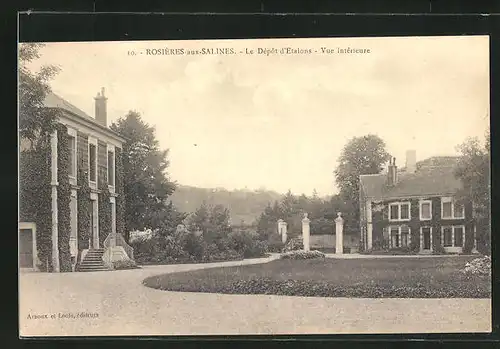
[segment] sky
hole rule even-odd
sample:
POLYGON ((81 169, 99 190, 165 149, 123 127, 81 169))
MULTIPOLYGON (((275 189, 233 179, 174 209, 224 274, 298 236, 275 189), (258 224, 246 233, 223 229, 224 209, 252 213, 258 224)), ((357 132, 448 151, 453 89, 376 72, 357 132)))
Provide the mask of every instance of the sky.
POLYGON ((51 82, 52 91, 94 117, 94 96, 104 86, 108 100, 108 123, 115 121, 131 110, 139 111, 147 123, 156 127, 156 135, 163 149, 169 149, 169 177, 181 184, 210 188, 247 189, 263 188, 278 191, 311 194, 315 188, 321 196, 337 193, 333 173, 343 147, 351 138, 375 133, 385 141, 388 152, 395 157, 399 166, 404 166, 406 150, 416 149, 417 161, 431 156, 457 155, 456 146, 470 136, 482 138, 489 124, 489 39, 486 35, 453 37, 282 39, 58 43, 48 43, 40 52, 42 56, 30 66, 35 72, 43 64, 57 64, 62 70, 51 82), (182 48, 186 51, 214 47, 235 49, 235 55, 148 55, 148 49, 182 48), (370 51, 363 53, 322 53, 322 48, 359 48, 370 51), (312 49, 311 54, 280 54, 279 49, 288 47, 295 49, 312 49), (278 54, 258 54, 258 48, 277 48, 278 54))

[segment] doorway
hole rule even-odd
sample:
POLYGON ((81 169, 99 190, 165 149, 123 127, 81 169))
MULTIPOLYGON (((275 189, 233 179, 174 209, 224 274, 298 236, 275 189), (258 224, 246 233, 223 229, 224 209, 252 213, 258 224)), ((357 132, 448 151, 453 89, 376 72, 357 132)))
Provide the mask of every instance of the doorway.
POLYGON ((99 247, 99 243, 98 210, 98 204, 97 197, 93 198, 91 194, 91 200, 90 221, 89 248, 92 249, 98 249, 99 247))
POLYGON ((421 230, 421 242, 422 240, 421 250, 425 251, 429 251, 432 249, 431 242, 432 238, 431 227, 422 227, 421 230))
POLYGON ((19 269, 26 269, 37 270, 37 266, 38 262, 37 258, 36 241, 36 227, 35 223, 21 222, 19 224, 19 269))

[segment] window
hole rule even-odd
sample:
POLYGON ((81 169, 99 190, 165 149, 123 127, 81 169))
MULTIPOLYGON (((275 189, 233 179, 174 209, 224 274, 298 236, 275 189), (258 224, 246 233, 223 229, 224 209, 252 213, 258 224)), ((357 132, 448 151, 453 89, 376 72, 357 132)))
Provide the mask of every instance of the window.
POLYGON ((444 219, 463 219, 465 216, 464 207, 462 203, 457 202, 450 197, 446 197, 441 199, 441 218, 444 219))
POLYGON ((464 230, 465 231, 463 226, 455 226, 454 228, 453 226, 454 232, 454 246, 461 247, 463 247, 464 234, 464 230))
POLYGON ((452 234, 452 227, 444 227, 442 228, 443 242, 443 246, 446 247, 450 247, 453 245, 452 234))
POLYGON ((97 141, 92 139, 89 139, 89 178, 90 182, 94 182, 95 184, 97 181, 97 141))
POLYGON ((402 226, 400 227, 401 235, 401 245, 402 247, 406 247, 409 246, 410 242, 410 230, 408 226, 402 226))
POLYGON ((409 203, 408 205, 404 204, 403 203, 400 207, 400 219, 409 219, 409 203))
POLYGON ((108 185, 113 186, 115 185, 115 169, 114 152, 109 150, 108 149, 107 167, 107 171, 108 185))
POLYGON ((76 141, 75 137, 71 136, 69 136, 69 150, 70 162, 70 166, 69 175, 72 177, 76 177, 76 141))
POLYGON ((454 218, 463 218, 465 217, 464 206, 463 204, 456 202, 454 204, 454 218))
POLYGON ((432 202, 429 200, 423 200, 421 201, 420 202, 420 220, 431 220, 432 216, 432 202))
POLYGON ((392 248, 396 248, 400 247, 399 244, 399 228, 397 227, 391 227, 390 229, 391 247, 392 248))
POLYGON ((399 211, 399 206, 394 204, 391 204, 390 207, 390 215, 389 219, 392 220, 397 220, 399 216, 398 209, 399 211))
POLYGON ((410 228, 407 226, 391 226, 390 229, 390 247, 393 248, 405 247, 409 246, 411 241, 410 228))
POLYGON ((392 221, 405 221, 410 220, 410 203, 408 202, 402 202, 400 203, 391 203, 389 206, 389 220, 392 221))
POLYGON ((76 130, 69 128, 68 129, 68 141, 69 159, 70 163, 69 170, 69 176, 75 179, 76 179, 77 175, 77 134, 76 130))
POLYGON ((447 227, 442 227, 442 233, 444 241, 443 246, 446 247, 463 247, 464 243, 465 235, 465 227, 463 226, 445 226, 447 227))

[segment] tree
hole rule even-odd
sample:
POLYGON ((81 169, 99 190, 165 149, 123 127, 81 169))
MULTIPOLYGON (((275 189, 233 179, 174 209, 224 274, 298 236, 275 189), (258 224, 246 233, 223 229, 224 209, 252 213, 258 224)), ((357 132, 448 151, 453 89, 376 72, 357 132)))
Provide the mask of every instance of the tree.
POLYGON ((463 187, 458 191, 457 195, 460 200, 473 203, 474 213, 477 229, 478 249, 483 250, 480 252, 488 252, 491 238, 490 213, 491 202, 490 201, 491 190, 490 173, 490 136, 488 131, 485 138, 485 145, 481 146, 478 138, 470 138, 456 147, 461 154, 454 174, 461 180, 463 187))
POLYGON ((176 231, 178 226, 182 224, 188 215, 184 212, 180 212, 173 204, 171 200, 164 208, 163 210, 155 212, 152 218, 152 226, 159 227, 158 231, 160 235, 167 236, 173 236, 176 231))
POLYGON ((19 133, 20 137, 28 141, 31 150, 40 147, 47 146, 50 134, 55 130, 56 122, 59 111, 55 109, 44 108, 44 101, 47 95, 51 90, 48 82, 60 71, 59 67, 52 65, 44 65, 37 73, 33 72, 29 69, 28 65, 41 56, 39 52, 44 44, 24 43, 19 45, 19 133))
POLYGON ((122 156, 124 177, 125 211, 125 237, 128 242, 130 231, 136 230, 153 229, 158 227, 157 215, 165 210, 167 199, 175 189, 175 184, 169 180, 167 170, 169 163, 167 159, 168 150, 160 150, 158 141, 155 135, 155 128, 144 122, 138 112, 130 111, 127 115, 111 125, 112 129, 122 135, 126 140, 123 147, 122 156))
POLYGON ((230 221, 230 213, 228 209, 221 205, 209 206, 204 203, 188 218, 188 227, 191 232, 200 231, 203 233, 204 240, 210 243, 219 241, 226 237, 231 230, 230 221))
POLYGON ((355 137, 346 144, 338 160, 339 164, 335 172, 335 177, 339 190, 340 196, 347 210, 344 216, 346 220, 346 225, 353 229, 357 229, 359 225, 359 176, 366 174, 378 174, 382 169, 382 164, 386 162, 390 157, 385 148, 385 143, 382 139, 375 135, 370 135, 359 137, 355 137))

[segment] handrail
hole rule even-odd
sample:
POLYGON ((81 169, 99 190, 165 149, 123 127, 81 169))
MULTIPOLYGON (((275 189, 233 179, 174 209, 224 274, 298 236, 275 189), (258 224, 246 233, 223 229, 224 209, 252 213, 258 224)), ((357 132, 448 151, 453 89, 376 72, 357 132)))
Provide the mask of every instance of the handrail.
MULTIPOLYGON (((129 258, 133 260, 133 248, 129 245, 127 244, 125 240, 121 234, 116 233, 115 235, 114 233, 115 239, 115 245, 123 247, 129 258)), ((113 233, 109 234, 108 235, 104 241, 103 244, 105 248, 109 248, 111 240, 113 233)))

